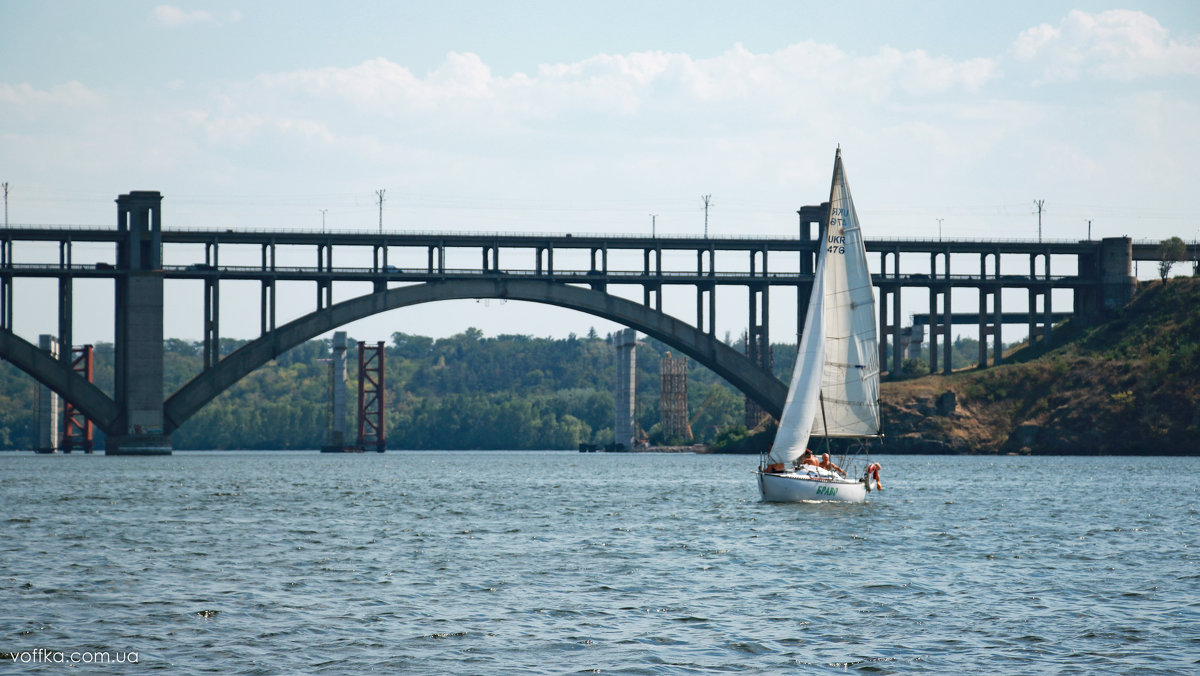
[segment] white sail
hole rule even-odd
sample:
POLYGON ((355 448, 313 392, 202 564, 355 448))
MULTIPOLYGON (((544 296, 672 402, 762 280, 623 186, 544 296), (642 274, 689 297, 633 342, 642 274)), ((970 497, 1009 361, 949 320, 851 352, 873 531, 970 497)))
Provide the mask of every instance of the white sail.
POLYGON ((822 248, 818 253, 817 265, 803 330, 791 382, 774 443, 768 457, 770 463, 790 463, 799 457, 807 446, 813 421, 819 412, 820 387, 825 360, 825 348, 824 329, 826 315, 824 311, 825 291, 825 276, 821 274, 827 254, 822 248))
POLYGON ((811 436, 832 437, 874 436, 880 434, 878 345, 876 333, 873 290, 862 237, 842 163, 839 149, 836 156, 830 199, 830 211, 822 248, 818 252, 814 281, 794 372, 774 444, 768 458, 770 463, 790 463, 802 454, 811 436))
POLYGON ((825 235, 824 300, 824 364, 821 388, 821 407, 812 421, 812 435, 831 437, 877 436, 880 432, 879 393, 879 354, 875 320, 875 299, 862 236, 842 162, 839 148, 836 158, 830 198, 830 211, 825 235))

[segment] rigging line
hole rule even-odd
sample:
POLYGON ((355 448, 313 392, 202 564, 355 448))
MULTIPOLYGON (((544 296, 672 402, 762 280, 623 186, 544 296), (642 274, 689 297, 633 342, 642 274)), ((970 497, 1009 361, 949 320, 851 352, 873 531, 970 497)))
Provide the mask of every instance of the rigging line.
POLYGON ((828 433, 828 429, 825 410, 823 390, 819 390, 819 400, 821 411, 824 446, 824 452, 828 452, 830 443, 828 433))

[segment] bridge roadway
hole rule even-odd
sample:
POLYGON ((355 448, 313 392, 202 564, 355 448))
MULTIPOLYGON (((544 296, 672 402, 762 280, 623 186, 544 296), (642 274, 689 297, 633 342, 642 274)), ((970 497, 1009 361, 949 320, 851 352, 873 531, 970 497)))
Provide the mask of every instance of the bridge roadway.
MULTIPOLYGON (((701 274, 677 271, 647 272, 632 270, 556 270, 552 272, 523 269, 486 270, 463 268, 430 271, 422 268, 390 269, 383 270, 367 267, 338 267, 326 269, 315 266, 281 266, 273 267, 193 264, 189 265, 165 265, 161 268, 164 278, 200 280, 211 279, 235 281, 290 281, 403 282, 420 283, 432 281, 477 279, 481 277, 501 276, 576 284, 671 284, 688 285, 719 284, 741 286, 766 283, 771 285, 809 287, 814 276, 810 273, 782 272, 752 274, 735 272, 708 272, 701 274)), ((916 273, 895 275, 872 274, 875 286, 929 287, 948 284, 960 287, 999 287, 1026 288, 1033 287, 1078 288, 1098 284, 1097 280, 1076 276, 1003 275, 999 277, 967 274, 937 275, 916 273)), ((110 279, 120 275, 117 271, 88 264, 53 265, 35 264, 13 264, 0 270, 0 275, 31 278, 53 278, 110 279)))
MULTIPOLYGON (((487 246, 517 249, 553 248, 560 249, 597 249, 759 251, 815 251, 816 240, 781 236, 713 236, 708 238, 679 235, 537 233, 438 232, 356 230, 321 231, 305 230, 262 230, 207 228, 162 228, 163 244, 254 244, 316 246, 331 244, 354 246, 477 248, 487 246)), ((964 254, 971 253, 1077 255, 1092 252, 1101 240, 1061 240, 989 239, 867 238, 867 252, 940 253, 964 254)), ((120 232, 103 226, 17 225, 0 232, 0 242, 14 241, 69 243, 118 243, 120 232)), ((1131 241, 1133 261, 1161 261, 1160 242, 1151 240, 1131 241)), ((1200 245, 1188 243, 1188 260, 1200 260, 1200 245)))
MULTIPOLYGON (((802 208, 800 237, 652 237, 628 235, 273 231, 162 229, 159 193, 132 193, 118 198, 119 228, 16 227, 0 231, 0 353, 69 400, 113 437, 140 443, 145 426, 132 423, 137 414, 153 422, 148 427, 164 437, 217 394, 261 364, 301 342, 365 316, 408 305, 454 298, 509 298, 557 305, 604 317, 657 337, 717 372, 770 413, 779 415, 787 389, 770 372, 768 292, 771 286, 809 287, 818 241, 810 237, 811 226, 824 218, 823 206, 802 208), (70 372, 63 354, 56 360, 12 333, 14 278, 50 277, 59 279, 59 339, 70 345, 72 283, 74 279, 112 278, 117 288, 117 353, 127 355, 115 401, 70 372), (162 279, 198 279, 205 285, 205 371, 165 401, 139 376, 131 340, 141 336, 146 346, 161 341, 162 279), (257 280, 262 284, 262 336, 224 359, 218 354, 220 281, 257 280), (715 338, 715 286, 738 285, 749 288, 748 355, 736 353, 715 338), (280 327, 275 323, 275 282, 292 280, 316 282, 317 300, 315 311, 280 327), (663 285, 691 285, 696 287, 697 312, 694 326, 661 312, 663 285), (114 262, 73 263, 74 244, 113 243, 114 262), (203 245, 203 261, 163 266, 162 249, 179 245, 203 245), (371 248, 370 267, 334 266, 334 248, 371 248), (276 265, 279 248, 313 247, 316 266, 276 265), (58 243, 58 263, 18 262, 26 247, 39 243, 58 243), (374 292, 334 305, 333 282, 372 282, 374 292), (389 252, 414 248, 426 251, 426 265, 398 267, 389 263, 389 252), (466 249, 479 251, 478 268, 446 267, 447 252, 466 249), (664 269, 663 252, 696 252, 695 269, 664 269), (640 285, 645 290, 641 304, 607 293, 608 285, 640 285), (123 376, 129 388, 162 401, 136 412, 130 395, 121 394, 123 376), (641 270, 609 266, 610 252, 623 252, 627 268, 631 251, 641 253, 641 270), (743 270, 717 270, 718 252, 722 267, 738 252, 749 257, 743 270), (574 268, 555 267, 555 252, 573 251, 574 268), (239 265, 221 265, 220 247, 233 247, 239 265), (260 248, 260 265, 244 265, 247 244, 260 248), (773 255, 789 254, 786 265, 772 265, 773 255), (580 251, 589 265, 579 270, 580 251)), ((1076 314, 1095 314, 1127 297, 1131 260, 1157 260, 1157 244, 1114 238, 1096 241, 867 240, 867 252, 879 255, 881 273, 873 275, 879 294, 882 367, 889 336, 894 370, 900 361, 900 289, 920 286, 930 291, 930 368, 936 372, 939 339, 949 366, 950 324, 962 318, 950 308, 950 291, 968 287, 980 292, 980 364, 987 364, 987 340, 991 337, 998 364, 1001 325, 1015 317, 1000 308, 1000 290, 1020 287, 1028 291, 1030 312, 1015 316, 1029 321, 1031 339, 1048 339, 1053 318, 1049 292, 1055 289, 1072 289, 1076 314), (929 273, 900 273, 901 255, 928 254, 929 273), (1001 274, 1001 256, 1028 256, 1027 274, 1001 274), (950 273, 952 253, 960 270, 962 254, 979 255, 978 274, 950 273), (1066 256, 1076 259, 1071 275, 1051 274, 1052 258, 1066 256)), ((800 292, 796 320, 802 325, 808 294, 800 292)), ((1200 258, 1194 245, 1188 255, 1200 258)))

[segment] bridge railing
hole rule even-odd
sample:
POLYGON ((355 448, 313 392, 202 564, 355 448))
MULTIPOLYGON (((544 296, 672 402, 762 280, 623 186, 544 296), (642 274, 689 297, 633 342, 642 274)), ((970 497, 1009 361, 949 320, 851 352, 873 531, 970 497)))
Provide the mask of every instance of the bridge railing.
MULTIPOLYGON (((606 282, 621 281, 636 283, 657 280, 676 280, 681 283, 715 281, 779 281, 789 283, 810 282, 812 275, 793 272, 705 271, 701 272, 673 270, 654 271, 624 270, 557 269, 553 271, 524 268, 508 268, 497 270, 485 270, 478 268, 448 268, 432 271, 424 267, 328 267, 308 266, 214 265, 198 264, 164 265, 161 270, 169 277, 202 279, 212 277, 258 278, 293 275, 316 279, 340 276, 367 279, 424 279, 450 277, 508 276, 584 282, 606 282)), ((1073 275, 1029 275, 1015 274, 993 275, 905 273, 876 274, 872 276, 875 283, 898 283, 920 286, 951 282, 970 282, 1089 283, 1088 279, 1073 275)), ((122 273, 110 263, 59 264, 19 263, 5 265, 0 270, 10 271, 15 276, 46 276, 81 275, 95 277, 112 277, 122 273)))
MULTIPOLYGON (((483 231, 473 230, 451 231, 419 230, 385 230, 381 232, 376 228, 348 228, 335 230, 311 228, 256 229, 235 227, 165 226, 161 229, 164 234, 179 233, 210 235, 217 237, 229 234, 267 238, 288 235, 325 236, 335 239, 340 235, 359 237, 447 237, 535 239, 640 240, 700 241, 709 240, 721 242, 754 240, 771 241, 797 241, 797 236, 772 234, 756 235, 729 235, 715 234, 707 236, 678 233, 655 234, 639 233, 582 233, 518 231, 483 231)), ((1060 238, 1044 238, 1037 241, 1019 237, 941 238, 932 237, 908 237, 866 238, 868 244, 886 242, 932 244, 984 244, 991 243, 1069 245, 1091 243, 1099 244, 1100 239, 1060 238)), ((7 230, 0 229, 0 238, 21 239, 34 231, 91 232, 118 233, 112 224, 97 225, 75 224, 13 224, 9 225, 7 230)), ((1162 241, 1144 238, 1131 240, 1134 246, 1159 246, 1162 241)), ((1189 247, 1196 246, 1196 242, 1185 242, 1189 247)))

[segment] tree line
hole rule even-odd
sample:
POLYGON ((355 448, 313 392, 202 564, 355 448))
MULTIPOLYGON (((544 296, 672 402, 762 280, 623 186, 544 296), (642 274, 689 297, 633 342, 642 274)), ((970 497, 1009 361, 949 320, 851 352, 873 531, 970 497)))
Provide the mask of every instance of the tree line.
MULTIPOLYGON (((602 445, 613 442, 615 353, 610 336, 590 334, 559 339, 516 335, 485 336, 476 328, 443 339, 395 332, 385 349, 386 435, 389 449, 570 449, 584 443, 602 445)), ((176 449, 314 449, 327 442, 331 419, 331 340, 319 339, 300 344, 244 378, 188 419, 171 437, 176 449)), ((744 433, 744 396, 700 364, 688 359, 688 416, 696 443, 713 443, 721 435, 744 433)), ((29 449, 37 444, 37 382, 7 362, 0 363, 0 449, 29 449)), ((637 350, 636 421, 651 443, 680 443, 685 440, 665 438, 659 424, 659 364, 671 348, 655 339, 643 338, 637 350)), ((164 341, 164 391, 169 396, 202 370, 202 342, 170 339, 164 341)), ((94 382, 111 397, 113 389, 113 345, 102 343, 94 347, 94 382)), ((347 353, 348 431, 355 430, 357 348, 353 338, 347 353)), ((773 348, 775 375, 787 382, 794 363, 795 345, 777 344, 773 348)), ((974 340, 955 340, 956 362, 976 353, 974 340)), ((223 338, 219 350, 224 357, 248 341, 223 338)), ((745 341, 725 339, 740 351, 745 341)))

